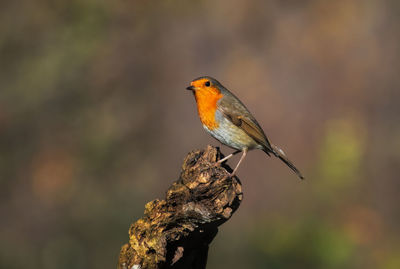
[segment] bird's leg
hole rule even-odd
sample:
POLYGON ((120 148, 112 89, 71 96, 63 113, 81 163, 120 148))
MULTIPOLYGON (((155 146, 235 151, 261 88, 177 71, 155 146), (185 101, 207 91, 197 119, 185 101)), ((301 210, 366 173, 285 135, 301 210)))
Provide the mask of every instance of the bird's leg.
POLYGON ((225 161, 229 159, 236 154, 240 152, 240 150, 238 150, 230 154, 222 159, 221 159, 218 161, 217 161, 216 165, 219 165, 225 161))
POLYGON ((235 174, 238 168, 242 161, 245 157, 247 153, 248 149, 246 148, 244 148, 243 151, 243 153, 240 159, 232 173, 231 172, 230 177, 233 177, 235 174))

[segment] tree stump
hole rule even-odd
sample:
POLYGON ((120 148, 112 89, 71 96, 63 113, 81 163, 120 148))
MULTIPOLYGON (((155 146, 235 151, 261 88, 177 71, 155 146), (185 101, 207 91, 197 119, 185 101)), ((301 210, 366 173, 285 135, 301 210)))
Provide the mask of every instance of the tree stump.
POLYGON ((241 184, 238 178, 229 176, 230 167, 224 165, 218 166, 215 162, 223 157, 218 148, 208 146, 203 150, 196 150, 189 153, 184 160, 181 173, 179 179, 173 183, 167 191, 165 200, 155 200, 146 204, 144 216, 132 225, 129 230, 129 243, 122 246, 119 257, 118 268, 123 269, 167 268, 204 269, 206 265, 209 245, 218 232, 218 226, 228 220, 239 206, 242 199, 242 191, 241 184))

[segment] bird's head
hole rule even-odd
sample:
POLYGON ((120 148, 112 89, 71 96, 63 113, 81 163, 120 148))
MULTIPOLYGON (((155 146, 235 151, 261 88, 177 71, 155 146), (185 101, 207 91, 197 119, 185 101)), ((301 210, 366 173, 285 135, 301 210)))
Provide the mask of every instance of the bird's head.
POLYGON ((204 76, 193 80, 190 84, 191 85, 185 89, 190 90, 196 95, 198 94, 205 95, 217 95, 221 93, 221 84, 215 79, 211 77, 205 76, 204 76))

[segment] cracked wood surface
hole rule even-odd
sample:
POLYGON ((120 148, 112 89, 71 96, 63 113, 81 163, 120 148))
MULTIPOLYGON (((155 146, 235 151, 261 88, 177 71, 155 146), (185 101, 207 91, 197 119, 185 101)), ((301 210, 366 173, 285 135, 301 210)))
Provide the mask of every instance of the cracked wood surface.
POLYGON ((129 242, 121 247, 118 265, 118 269, 149 268, 167 268, 204 269, 206 265, 209 245, 218 232, 218 226, 228 220, 239 206, 242 199, 242 191, 241 184, 237 177, 230 178, 227 170, 232 171, 227 165, 217 166, 216 161, 222 158, 218 148, 208 146, 203 150, 196 150, 189 153, 184 160, 180 176, 170 187, 167 191, 165 200, 156 200, 146 203, 144 217, 132 224, 129 230, 129 242))

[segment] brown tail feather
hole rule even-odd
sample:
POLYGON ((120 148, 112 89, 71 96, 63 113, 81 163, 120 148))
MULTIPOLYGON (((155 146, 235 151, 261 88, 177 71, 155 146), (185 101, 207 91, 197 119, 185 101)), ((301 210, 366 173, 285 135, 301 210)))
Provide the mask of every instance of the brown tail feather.
MULTIPOLYGON (((301 173, 294 165, 286 156, 284 152, 278 147, 272 144, 271 143, 272 153, 281 160, 290 168, 295 172, 300 179, 304 179, 303 175, 301 173)), ((266 151, 265 149, 264 151, 266 151)))

